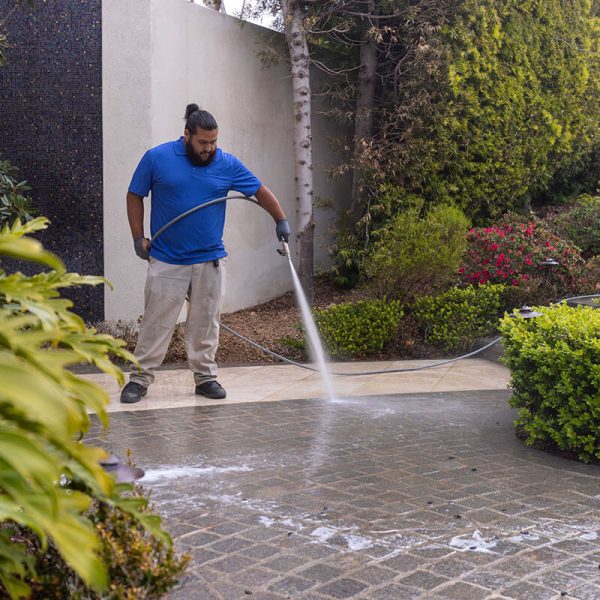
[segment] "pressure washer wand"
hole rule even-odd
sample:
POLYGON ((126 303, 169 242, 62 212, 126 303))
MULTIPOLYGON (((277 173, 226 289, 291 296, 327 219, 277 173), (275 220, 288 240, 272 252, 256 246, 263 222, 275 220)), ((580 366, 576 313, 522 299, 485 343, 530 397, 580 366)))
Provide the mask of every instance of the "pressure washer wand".
POLYGON ((279 254, 284 257, 289 257, 289 247, 287 242, 282 237, 281 241, 282 245, 282 248, 276 250, 278 254, 279 254))

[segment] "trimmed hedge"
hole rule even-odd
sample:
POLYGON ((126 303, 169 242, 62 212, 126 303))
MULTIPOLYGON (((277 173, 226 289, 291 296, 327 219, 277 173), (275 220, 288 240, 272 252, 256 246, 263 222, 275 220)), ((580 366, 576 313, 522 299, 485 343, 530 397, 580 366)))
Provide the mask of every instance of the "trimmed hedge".
POLYGON ((403 315, 403 311, 401 303, 397 301, 373 300, 343 303, 326 309, 313 311, 315 322, 327 351, 332 357, 341 358, 359 357, 375 354, 382 351, 386 345, 394 339, 398 325, 403 315))
POLYGON ((500 325, 505 353, 504 361, 511 371, 511 385, 514 391, 510 404, 520 412, 516 424, 523 427, 528 436, 527 443, 531 445, 551 443, 564 451, 575 452, 583 462, 600 459, 600 309, 588 307, 573 308, 563 304, 558 306, 537 308, 543 315, 535 319, 522 319, 504 318, 500 325))
POLYGON ((417 299, 413 307, 413 313, 424 334, 426 341, 442 348, 447 352, 470 349, 477 338, 494 332, 502 311, 503 295, 507 287, 500 284, 488 284, 475 287, 453 288, 437 296, 424 296, 417 299))

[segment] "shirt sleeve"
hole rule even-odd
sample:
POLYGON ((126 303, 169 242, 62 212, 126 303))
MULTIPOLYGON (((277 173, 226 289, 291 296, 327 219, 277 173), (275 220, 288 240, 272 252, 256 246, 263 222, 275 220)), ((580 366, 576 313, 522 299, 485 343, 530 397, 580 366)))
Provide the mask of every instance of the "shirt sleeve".
POLYGON ((248 169, 243 164, 240 160, 235 157, 232 157, 233 161, 233 179, 231 187, 235 190, 238 191, 247 196, 252 196, 262 185, 261 181, 248 169))
POLYGON ((142 197, 148 196, 152 186, 152 179, 153 161, 150 151, 147 151, 142 158, 133 174, 131 182, 129 186, 128 191, 142 197))

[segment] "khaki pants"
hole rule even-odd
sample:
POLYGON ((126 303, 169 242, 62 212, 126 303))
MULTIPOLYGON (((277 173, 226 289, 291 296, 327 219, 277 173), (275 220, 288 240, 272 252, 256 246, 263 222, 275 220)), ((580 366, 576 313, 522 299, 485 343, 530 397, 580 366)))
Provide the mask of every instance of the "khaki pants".
POLYGON ((177 320, 189 289, 190 295, 189 307, 185 329, 185 345, 189 366, 193 373, 196 385, 215 379, 217 375, 215 357, 218 346, 219 326, 221 307, 221 301, 224 289, 224 259, 189 265, 172 265, 150 258, 145 287, 145 305, 136 348, 134 353, 141 366, 141 372, 135 371, 131 373, 130 380, 147 387, 154 381, 154 369, 161 365, 167 352, 177 320))

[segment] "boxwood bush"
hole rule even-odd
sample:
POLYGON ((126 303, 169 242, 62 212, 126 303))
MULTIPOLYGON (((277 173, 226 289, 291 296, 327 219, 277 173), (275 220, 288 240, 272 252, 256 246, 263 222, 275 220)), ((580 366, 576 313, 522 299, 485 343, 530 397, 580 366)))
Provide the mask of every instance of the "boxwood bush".
POLYGON ((426 341, 441 348, 447 352, 470 349, 477 338, 494 332, 502 312, 503 296, 507 287, 500 284, 488 284, 480 286, 471 286, 464 288, 455 287, 437 296, 424 296, 417 299, 413 306, 413 314, 424 334, 426 341))
POLYGON ((326 309, 317 309, 313 312, 316 324, 324 344, 331 357, 342 358, 359 357, 375 354, 382 351, 386 345, 394 339, 400 321, 403 315, 403 308, 399 301, 388 301, 384 299, 342 303, 326 309))
POLYGON ((528 436, 527 441, 530 445, 553 445, 561 450, 574 453, 583 461, 600 460, 600 309, 588 307, 572 307, 561 305, 536 309, 544 314, 536 319, 520 319, 504 318, 500 325, 505 353, 504 362, 510 368, 513 393, 510 404, 519 410, 517 425, 522 427, 528 436))

